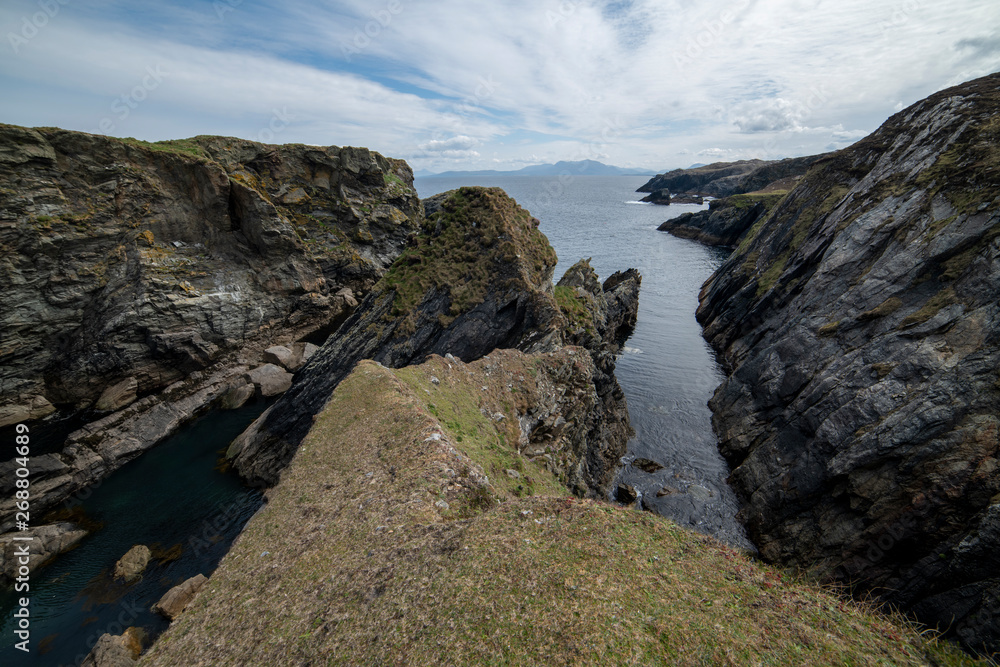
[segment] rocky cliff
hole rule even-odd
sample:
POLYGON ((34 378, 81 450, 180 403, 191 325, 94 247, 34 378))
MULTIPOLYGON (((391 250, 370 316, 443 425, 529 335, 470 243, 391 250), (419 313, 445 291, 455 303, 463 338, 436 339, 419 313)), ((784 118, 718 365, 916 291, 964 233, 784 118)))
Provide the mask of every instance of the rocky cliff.
POLYGON ((760 190, 775 182, 798 177, 806 173, 810 166, 823 157, 823 155, 795 158, 788 158, 781 160, 743 160, 730 163, 715 163, 692 169, 678 169, 655 176, 637 190, 637 192, 655 193, 662 190, 666 190, 672 193, 688 193, 694 195, 714 196, 718 198, 760 190))
POLYGON ((734 254, 704 287, 698 316, 730 375, 710 402, 721 449, 733 468, 731 482, 747 502, 741 516, 763 557, 810 570, 877 594, 928 623, 950 631, 975 650, 1000 651, 1000 381, 1000 308, 1000 74, 937 93, 892 117, 874 135, 819 161, 770 214, 753 226, 734 254))
MULTIPOLYGON (((602 287, 586 262, 573 266, 555 288, 550 281, 557 258, 534 218, 498 189, 464 188, 428 200, 422 230, 355 312, 315 356, 291 389, 229 448, 236 468, 250 482, 273 485, 337 385, 364 358, 395 368, 418 362, 432 353, 470 362, 498 348, 513 348, 528 352, 551 351, 565 344, 582 344, 590 350, 595 365, 594 388, 600 399, 587 414, 586 455, 567 482, 583 494, 604 488, 631 432, 624 396, 613 375, 615 354, 635 324, 640 277, 634 270, 609 276, 602 287)), ((557 439, 565 423, 536 422, 522 414, 529 446, 544 453, 546 439, 557 439)))
MULTIPOLYGON (((63 452, 38 453, 31 466, 38 498, 32 509, 40 513, 53 499, 86 485, 150 446, 207 405, 246 384, 242 377, 271 342, 288 342, 331 329, 350 313, 355 294, 370 290, 418 227, 422 214, 408 165, 359 148, 266 145, 231 138, 207 137, 151 144, 47 128, 30 129, 0 124, 0 327, 0 426, 45 416, 59 407, 97 421, 72 434, 63 452)), ((7 518, 13 495, 4 491, 0 518, 7 518)))

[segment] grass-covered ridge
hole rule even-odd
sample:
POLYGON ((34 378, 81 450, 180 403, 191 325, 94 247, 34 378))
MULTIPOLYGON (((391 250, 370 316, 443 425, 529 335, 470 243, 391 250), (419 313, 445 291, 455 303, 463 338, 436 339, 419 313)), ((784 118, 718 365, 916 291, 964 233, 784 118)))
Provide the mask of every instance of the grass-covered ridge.
POLYGON ((522 459, 516 439, 518 413, 540 399, 533 373, 569 368, 586 354, 569 348, 538 358, 507 350, 468 365, 437 358, 399 372, 365 361, 338 387, 263 510, 254 517, 201 594, 145 657, 141 664, 409 664, 866 665, 973 664, 953 648, 928 641, 901 623, 839 598, 661 518, 607 504, 569 497, 545 467, 522 459))
POLYGON ((536 227, 536 221, 499 188, 464 187, 452 192, 439 209, 425 219, 422 230, 382 279, 383 286, 396 291, 392 314, 398 316, 412 312, 430 291, 446 291, 450 298, 449 318, 454 318, 482 302, 490 287, 505 289, 505 281, 527 279, 535 290, 542 288, 550 279, 556 256, 547 239, 536 227))

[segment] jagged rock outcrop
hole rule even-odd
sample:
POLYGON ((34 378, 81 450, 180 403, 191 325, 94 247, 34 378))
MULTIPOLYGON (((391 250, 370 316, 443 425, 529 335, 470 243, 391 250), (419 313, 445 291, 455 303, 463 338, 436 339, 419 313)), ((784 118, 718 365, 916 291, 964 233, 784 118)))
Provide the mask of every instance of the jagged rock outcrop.
MULTIPOLYGON (((151 447, 217 400, 234 408, 253 395, 244 376, 263 363, 261 350, 328 331, 340 323, 401 251, 423 217, 408 165, 361 148, 266 145, 232 138, 206 137, 152 144, 60 130, 0 125, 0 325, 5 333, 0 347, 0 426, 42 417, 61 407, 96 419, 68 436, 62 452, 32 457, 32 511, 39 514, 151 447)), ((0 531, 9 529, 13 519, 13 475, 0 475, 0 531)), ((265 394, 287 387, 288 376, 273 374, 265 394)), ((12 471, 13 462, 3 462, 0 471, 12 471)), ((292 345, 305 356, 305 343, 292 345)))
POLYGON ((344 285, 362 293, 377 281, 419 223, 419 206, 408 165, 362 149, 296 145, 272 146, 230 138, 208 137, 152 144, 53 129, 0 125, 0 304, 0 321, 5 333, 0 356, 0 426, 40 413, 39 399, 55 405, 87 406, 124 379, 134 378, 139 396, 154 392, 212 364, 227 352, 283 334, 292 338, 332 324, 347 313, 346 299, 336 294, 344 285))
POLYGON ((652 193, 665 189, 675 193, 688 193, 719 198, 732 195, 752 192, 762 189, 775 182, 792 177, 804 175, 812 165, 824 156, 818 155, 772 161, 758 160, 743 160, 730 163, 716 163, 692 169, 678 169, 655 176, 636 191, 652 193))
POLYGON ((650 194, 639 201, 647 203, 652 203, 660 205, 669 205, 671 202, 671 194, 669 189, 664 188, 662 189, 655 190, 650 194))
POLYGON ((1000 75, 992 75, 936 94, 893 116, 873 135, 820 161, 704 286, 698 317, 730 374, 711 401, 721 450, 733 467, 732 484, 747 502, 741 516, 763 557, 852 583, 955 635, 974 650, 1000 651, 1000 306, 1000 75))
POLYGON ((751 227, 769 213, 780 200, 783 195, 734 195, 729 197, 710 202, 709 209, 697 212, 688 212, 664 222, 658 227, 658 231, 666 231, 677 237, 695 240, 708 245, 736 247, 751 227))
POLYGON ((613 375, 613 357, 635 323, 640 276, 634 271, 614 274, 601 287, 587 264, 574 267, 554 291, 551 281, 556 255, 530 215, 497 188, 464 188, 426 200, 424 228, 348 321, 317 353, 291 389, 232 444, 229 454, 240 474, 253 483, 273 485, 335 387, 361 359, 371 359, 395 369, 418 361, 431 354, 450 355, 469 362, 501 347, 533 352, 548 351, 567 343, 585 342, 591 346, 598 373, 594 380, 601 398, 589 463, 580 488, 600 489, 610 481, 610 472, 630 433, 624 396, 613 375))

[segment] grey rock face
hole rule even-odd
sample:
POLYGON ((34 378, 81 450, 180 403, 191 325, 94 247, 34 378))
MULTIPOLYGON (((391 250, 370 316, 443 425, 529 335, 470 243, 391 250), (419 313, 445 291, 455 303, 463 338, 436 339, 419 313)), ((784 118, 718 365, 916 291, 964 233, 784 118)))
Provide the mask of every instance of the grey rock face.
MULTIPOLYGON (((357 305, 354 295, 367 293, 417 229, 422 215, 408 165, 359 148, 275 146, 217 136, 151 144, 46 128, 30 129, 0 124, 0 326, 0 426, 41 418, 60 408, 112 411, 68 436, 63 452, 31 458, 33 511, 41 513, 134 458, 220 399, 228 407, 237 407, 250 397, 242 376, 264 348, 334 328, 357 305)), ((0 478, 0 532, 11 528, 14 496, 2 489, 14 477, 3 474, 0 478)), ((295 364, 304 363, 310 347, 295 344, 295 364)), ((12 472, 13 462, 2 462, 0 472, 12 472)))
POLYGON ((74 132, 0 125, 0 275, 0 324, 5 332, 0 358, 0 424, 40 416, 46 403, 90 406, 106 389, 133 377, 140 395, 152 393, 216 362, 228 352, 284 334, 291 340, 331 324, 346 313, 348 298, 336 294, 346 286, 363 293, 375 283, 417 227, 421 214, 408 165, 360 148, 273 146, 215 136, 149 145, 74 132))
POLYGON ((372 359, 388 367, 402 367, 436 353, 471 362, 497 348, 514 348, 528 352, 545 352, 565 344, 582 345, 590 350, 597 368, 594 381, 600 400, 594 411, 586 471, 579 487, 597 489, 610 482, 610 473, 631 432, 623 393, 613 376, 614 356, 635 323, 640 278, 635 270, 611 276, 602 287, 586 262, 573 267, 559 284, 576 307, 564 312, 553 296, 552 271, 556 258, 543 234, 538 232, 531 217, 499 189, 465 188, 424 202, 430 214, 422 233, 338 332, 320 349, 301 372, 294 386, 232 444, 229 453, 238 472, 251 482, 273 485, 333 390, 361 359, 372 359))
POLYGON ((994 75, 936 94, 892 117, 873 135, 819 162, 704 287, 698 317, 730 373, 711 401, 721 450, 733 467, 731 482, 747 502, 741 516, 763 557, 852 583, 918 615, 922 621, 952 631, 972 649, 1000 651, 1000 533, 997 529, 1000 485, 1000 305, 1000 76, 994 75))

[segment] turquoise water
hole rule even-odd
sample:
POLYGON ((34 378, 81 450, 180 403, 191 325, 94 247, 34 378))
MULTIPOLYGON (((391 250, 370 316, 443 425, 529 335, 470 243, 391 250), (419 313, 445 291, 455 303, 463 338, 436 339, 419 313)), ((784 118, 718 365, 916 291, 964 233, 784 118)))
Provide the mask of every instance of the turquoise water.
POLYGON ((637 327, 615 371, 626 395, 636 436, 629 444, 627 460, 636 457, 650 458, 666 467, 651 475, 626 465, 620 478, 641 492, 644 507, 742 548, 752 548, 735 516, 739 503, 726 481, 730 471, 718 451, 707 402, 724 377, 695 317, 700 288, 728 255, 728 251, 708 247, 655 230, 664 220, 707 207, 690 205, 660 206, 638 202, 643 195, 635 192, 647 177, 566 175, 555 177, 422 178, 415 183, 421 198, 464 185, 498 186, 541 221, 540 226, 559 256, 555 279, 580 258, 587 258, 603 280, 617 270, 636 267, 643 275, 637 327), (665 488, 670 493, 657 496, 665 488))
POLYGON ((234 538, 262 503, 260 492, 245 488, 234 474, 218 469, 219 453, 267 407, 262 401, 234 411, 216 411, 187 425, 155 448, 119 469, 86 495, 79 505, 89 519, 104 525, 76 548, 30 575, 31 653, 26 655, 14 648, 12 611, 16 602, 13 591, 0 592, 0 610, 3 619, 0 665, 79 665, 99 636, 106 632, 119 635, 128 626, 142 627, 152 636, 167 628, 167 622, 149 609, 169 588, 197 574, 209 575, 224 555, 234 538), (154 550, 154 559, 140 582, 128 587, 114 582, 109 575, 118 559, 136 544, 144 544, 154 550))

